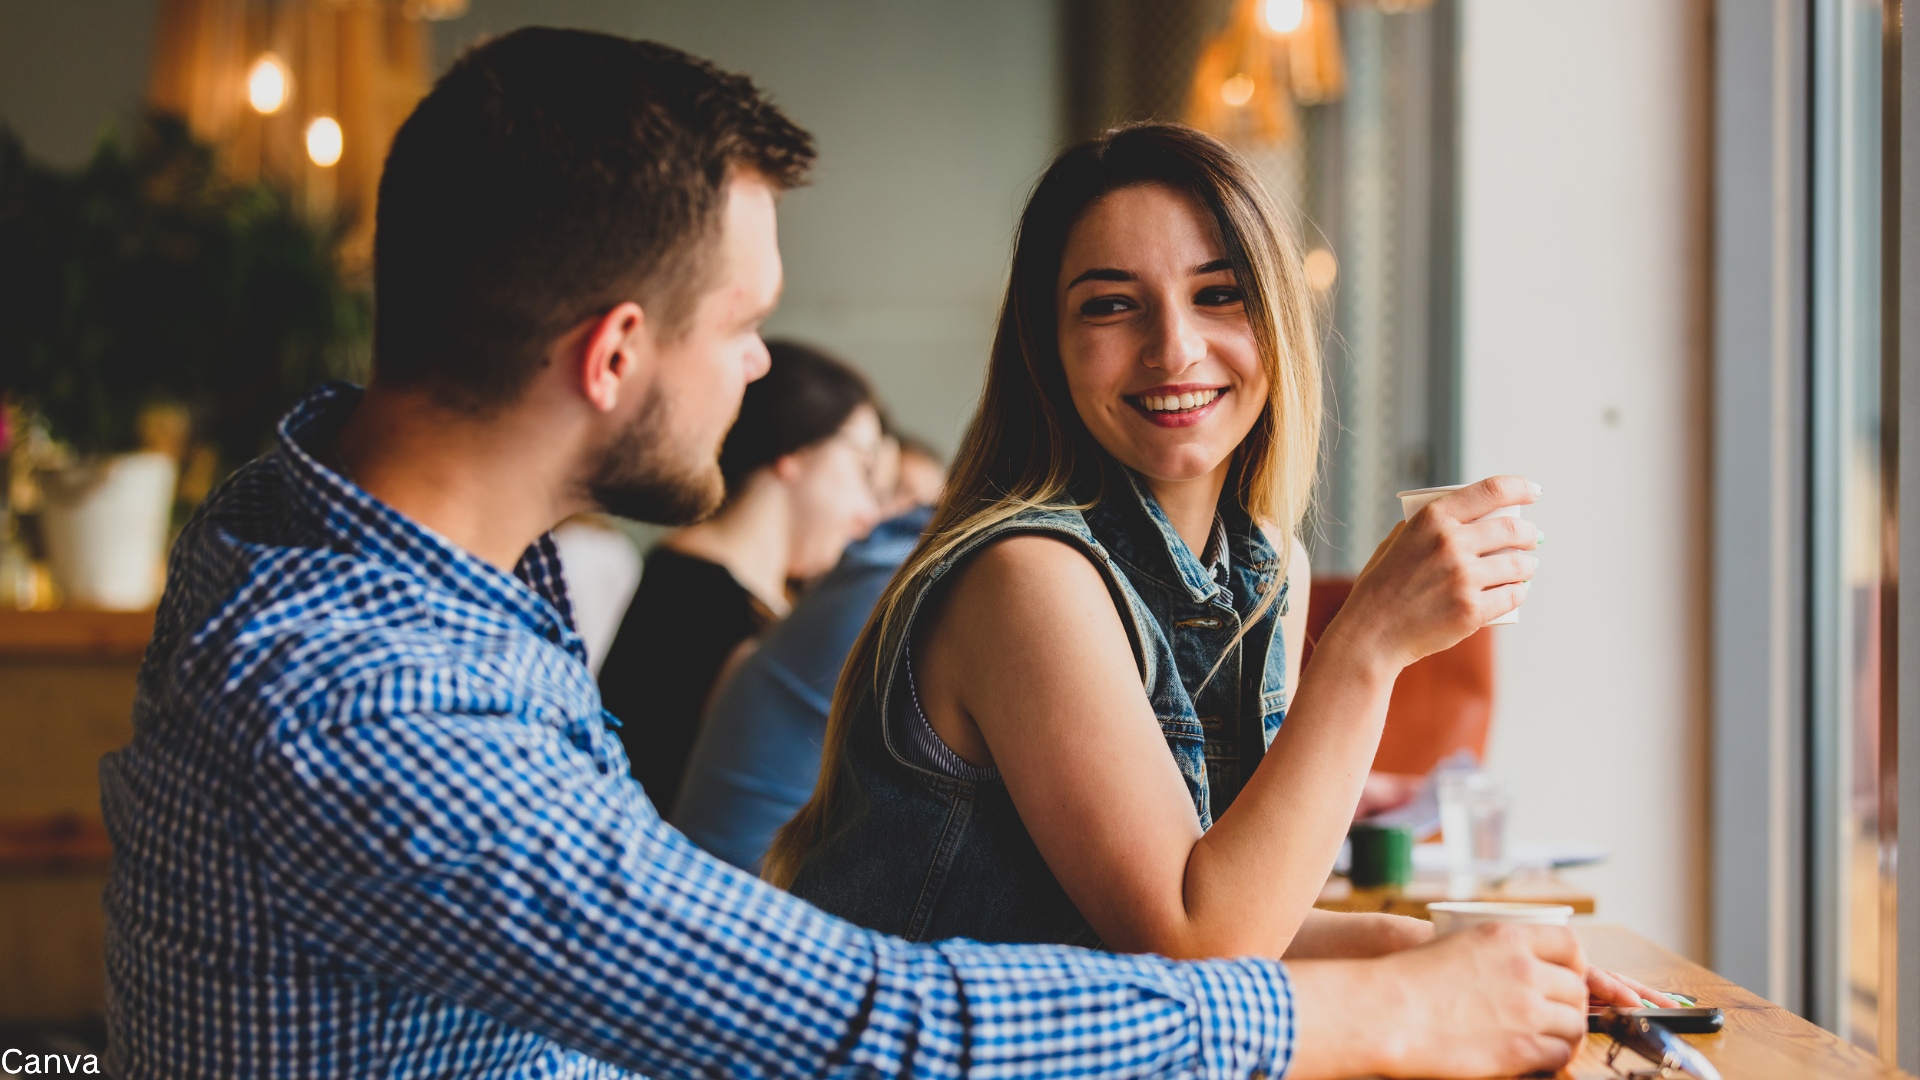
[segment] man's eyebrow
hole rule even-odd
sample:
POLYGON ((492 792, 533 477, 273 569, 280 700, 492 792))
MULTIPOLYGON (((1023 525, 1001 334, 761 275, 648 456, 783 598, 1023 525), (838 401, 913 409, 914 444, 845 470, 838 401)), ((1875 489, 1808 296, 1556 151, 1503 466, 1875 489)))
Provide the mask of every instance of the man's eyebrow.
POLYGON ((1193 274, 1202 275, 1232 270, 1233 266, 1230 259, 1222 257, 1202 264, 1194 269, 1193 274))
POLYGON ((1068 289, 1088 280, 1123 282, 1138 281, 1137 275, 1125 270, 1107 267, 1100 267, 1084 271, 1069 282, 1068 289))

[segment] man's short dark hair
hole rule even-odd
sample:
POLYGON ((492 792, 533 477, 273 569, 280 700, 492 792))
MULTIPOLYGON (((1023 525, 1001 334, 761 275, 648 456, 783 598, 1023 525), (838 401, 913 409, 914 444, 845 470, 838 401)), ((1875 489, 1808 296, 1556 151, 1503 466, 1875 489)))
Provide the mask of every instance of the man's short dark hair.
POLYGON ((565 330, 626 300, 642 304, 656 333, 669 337, 681 329, 711 278, 728 179, 740 168, 758 171, 783 190, 801 183, 815 155, 811 137, 764 99, 751 81, 664 45, 581 31, 529 27, 479 45, 460 58, 400 127, 386 161, 379 191, 375 247, 375 379, 428 389, 463 407, 484 409, 513 400, 545 359, 546 348, 565 330))

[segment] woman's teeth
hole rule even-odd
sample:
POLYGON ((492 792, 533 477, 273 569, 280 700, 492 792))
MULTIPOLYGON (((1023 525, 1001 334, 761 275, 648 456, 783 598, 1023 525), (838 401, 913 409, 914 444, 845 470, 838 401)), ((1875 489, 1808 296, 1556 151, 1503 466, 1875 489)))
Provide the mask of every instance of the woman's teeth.
POLYGON ((1210 403, 1223 393, 1220 388, 1173 395, 1143 395, 1138 399, 1146 410, 1152 412, 1169 412, 1190 410, 1210 403))

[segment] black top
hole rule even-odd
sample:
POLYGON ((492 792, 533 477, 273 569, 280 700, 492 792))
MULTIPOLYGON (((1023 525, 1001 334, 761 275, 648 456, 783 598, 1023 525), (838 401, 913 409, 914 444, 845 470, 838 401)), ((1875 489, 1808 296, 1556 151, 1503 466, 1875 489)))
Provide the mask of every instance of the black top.
POLYGON ((623 724, 618 730, 636 779, 640 780, 657 811, 664 817, 671 813, 694 743, 699 721, 725 661, 740 644, 772 623, 771 613, 720 564, 659 546, 647 556, 639 585, 598 675, 604 707, 623 724))

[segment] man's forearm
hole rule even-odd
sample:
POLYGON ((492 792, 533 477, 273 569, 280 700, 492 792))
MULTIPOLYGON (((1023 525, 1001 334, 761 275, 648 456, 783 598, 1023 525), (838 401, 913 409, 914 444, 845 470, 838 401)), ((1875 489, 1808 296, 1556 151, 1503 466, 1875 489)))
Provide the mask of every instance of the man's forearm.
POLYGON ((1290 964, 1299 1036, 1289 1080, 1319 1080, 1386 1073, 1404 1054, 1396 1042, 1401 1036, 1395 1004, 1401 989, 1379 979, 1374 964, 1310 961, 1290 964), (1354 1008, 1355 1002, 1365 1002, 1365 1008, 1354 1008))

